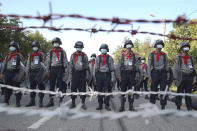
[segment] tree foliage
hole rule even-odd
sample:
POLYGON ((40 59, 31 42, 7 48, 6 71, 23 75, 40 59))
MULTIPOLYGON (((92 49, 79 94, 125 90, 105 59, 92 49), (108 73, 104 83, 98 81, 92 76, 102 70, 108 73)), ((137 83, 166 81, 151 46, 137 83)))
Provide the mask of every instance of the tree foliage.
MULTIPOLYGON (((138 58, 139 57, 144 57, 148 58, 149 53, 154 49, 151 47, 151 41, 148 37, 147 40, 146 38, 144 42, 143 40, 143 42, 138 39, 137 39, 133 42, 134 46, 134 48, 132 49, 138 58)), ((114 60, 117 65, 118 62, 118 58, 121 54, 121 51, 124 49, 123 46, 117 46, 116 50, 113 52, 114 60)), ((124 45, 124 42, 129 38, 125 37, 123 43, 122 41, 122 45, 124 45)))
MULTIPOLYGON (((170 34, 173 34, 180 37, 186 37, 197 38, 197 25, 195 24, 180 24, 182 25, 173 24, 173 28, 174 28, 171 32, 170 30, 170 34)), ((179 53, 178 49, 180 44, 184 41, 183 40, 179 40, 167 39, 167 41, 165 41, 165 51, 167 54, 169 58, 170 63, 171 65, 173 64, 173 60, 178 53, 179 53)), ((197 46, 196 41, 192 41, 186 40, 185 41, 190 43, 191 48, 190 49, 190 53, 193 57, 196 62, 197 58, 197 46)), ((196 19, 192 21, 197 21, 197 19, 196 19)))

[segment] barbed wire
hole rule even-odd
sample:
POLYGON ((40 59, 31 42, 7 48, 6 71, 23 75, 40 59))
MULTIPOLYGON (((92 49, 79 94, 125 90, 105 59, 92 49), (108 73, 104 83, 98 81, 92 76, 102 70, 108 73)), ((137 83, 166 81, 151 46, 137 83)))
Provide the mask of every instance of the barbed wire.
POLYGON ((109 30, 103 29, 89 28, 85 29, 81 28, 59 28, 48 26, 34 26, 22 27, 6 25, 0 25, 0 29, 5 29, 5 28, 7 29, 18 30, 22 31, 20 30, 31 29, 46 29, 54 31, 62 31, 60 30, 69 31, 75 31, 88 32, 92 34, 93 33, 104 32, 111 33, 115 32, 122 33, 128 33, 132 35, 141 34, 146 34, 158 36, 164 36, 169 38, 172 39, 177 40, 175 39, 184 40, 188 40, 190 41, 197 40, 197 38, 184 37, 180 37, 173 34, 166 35, 159 33, 149 32, 145 31, 131 30, 127 30, 119 29, 117 30, 113 29, 109 30))
POLYGON ((90 87, 89 90, 91 91, 83 92, 76 92, 66 93, 62 93, 62 92, 58 90, 54 91, 41 90, 37 89, 28 89, 24 87, 17 87, 1 84, 0 83, 0 88, 6 88, 11 89, 18 92, 27 93, 35 92, 36 93, 41 93, 55 95, 61 97, 65 96, 78 95, 85 95, 90 96, 90 100, 95 97, 99 95, 106 96, 112 96, 121 95, 134 94, 145 95, 156 94, 165 95, 182 96, 186 96, 197 97, 197 94, 183 93, 178 93, 167 91, 160 91, 156 92, 152 91, 135 91, 133 90, 134 88, 131 90, 129 90, 125 92, 120 91, 112 92, 106 93, 108 92, 103 92, 93 91, 90 87))
POLYGON ((151 104, 152 103, 148 103, 144 104, 140 104, 138 109, 142 109, 135 112, 128 111, 122 112, 107 111, 105 112, 85 112, 80 110, 82 104, 78 104, 77 108, 71 109, 67 106, 61 106, 55 110, 39 109, 20 108, 10 107, 6 107, 5 105, 1 104, 0 105, 0 112, 5 112, 9 115, 24 114, 25 116, 29 116, 38 115, 43 117, 50 116, 59 116, 60 119, 71 120, 82 118, 97 119, 105 118, 106 119, 110 119, 114 120, 124 118, 134 118, 138 117, 149 118, 156 116, 169 116, 186 117, 190 117, 197 118, 197 112, 195 111, 178 111, 174 109, 172 109, 160 110, 157 105, 151 104))
POLYGON ((52 13, 51 7, 50 10, 51 10, 49 14, 41 16, 40 14, 36 16, 31 15, 27 15, 9 14, 0 14, 0 18, 7 17, 11 18, 15 18, 32 19, 41 20, 45 23, 51 20, 59 20, 65 18, 83 19, 91 21, 97 21, 108 22, 112 24, 119 24, 130 25, 130 24, 135 22, 136 23, 155 23, 153 24, 160 23, 175 23, 180 24, 184 23, 191 24, 197 24, 197 22, 196 21, 192 21, 187 19, 183 16, 179 16, 174 20, 169 19, 161 20, 153 20, 139 19, 133 20, 135 19, 128 19, 116 17, 112 18, 101 18, 95 17, 85 16, 78 14, 62 14, 52 13))

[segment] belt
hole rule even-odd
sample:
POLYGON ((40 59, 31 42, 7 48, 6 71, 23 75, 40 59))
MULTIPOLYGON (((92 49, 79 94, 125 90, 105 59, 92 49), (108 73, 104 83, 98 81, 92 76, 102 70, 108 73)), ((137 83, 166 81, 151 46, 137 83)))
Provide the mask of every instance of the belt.
POLYGON ((63 66, 52 66, 51 69, 63 69, 63 66))
POLYGON ((39 72, 40 70, 40 68, 36 68, 38 69, 30 69, 30 72, 39 72))
POLYGON ((19 71, 19 69, 15 69, 9 70, 8 69, 4 72, 9 72, 14 73, 19 71))
POLYGON ((122 70, 121 73, 130 74, 132 74, 136 72, 132 70, 131 70, 122 70))
POLYGON ((107 75, 112 73, 110 72, 98 72, 95 74, 100 74, 107 75))
POLYGON ((162 69, 156 70, 155 69, 151 71, 153 72, 151 73, 166 73, 168 72, 164 69, 162 69))
POLYGON ((193 73, 186 73, 182 72, 182 76, 185 77, 192 77, 193 75, 193 73))

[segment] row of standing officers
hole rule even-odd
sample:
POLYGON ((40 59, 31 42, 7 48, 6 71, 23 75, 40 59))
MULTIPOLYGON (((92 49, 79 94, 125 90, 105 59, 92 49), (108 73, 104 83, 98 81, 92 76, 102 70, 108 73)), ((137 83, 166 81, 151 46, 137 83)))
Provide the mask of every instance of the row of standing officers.
MULTIPOLYGON (((70 62, 68 63, 66 51, 61 47, 62 43, 60 38, 57 37, 52 40, 53 47, 49 52, 45 58, 43 53, 40 50, 40 42, 32 42, 32 51, 28 57, 27 63, 25 64, 24 59, 19 49, 19 44, 16 42, 11 42, 9 45, 10 52, 4 60, 0 67, 1 67, 0 79, 4 78, 5 85, 9 85, 19 87, 22 81, 22 76, 26 75, 26 79, 29 79, 30 83, 30 88, 33 89, 39 88, 39 90, 45 90, 44 80, 47 76, 50 82, 50 91, 55 91, 55 86, 60 92, 65 92, 65 82, 67 78, 71 83, 71 92, 86 92, 86 83, 88 80, 88 85, 92 87, 99 92, 112 92, 113 83, 117 82, 120 86, 120 90, 123 92, 132 89, 138 92, 143 85, 148 92, 147 87, 148 78, 151 83, 151 88, 150 90, 155 92, 168 90, 170 81, 173 79, 178 88, 176 93, 192 93, 192 84, 195 80, 196 73, 195 68, 195 64, 192 58, 188 53, 190 49, 189 43, 185 42, 181 43, 179 49, 179 54, 174 58, 173 77, 169 64, 167 55, 162 50, 164 47, 164 42, 161 40, 156 40, 154 45, 155 51, 151 52, 148 58, 148 66, 146 63, 146 59, 142 57, 138 59, 132 49, 134 46, 131 40, 126 40, 124 44, 124 48, 121 52, 121 54, 118 59, 118 65, 115 66, 113 58, 108 54, 109 48, 107 44, 102 44, 99 49, 101 53, 100 55, 92 54, 89 62, 87 55, 82 51, 84 47, 84 43, 78 40, 75 44, 76 52, 73 53, 70 58, 70 62)), ((103 105, 105 105, 105 109, 109 111, 111 110, 110 105, 110 96, 98 95, 98 105, 97 110, 103 109, 103 105)), ((7 88, 3 88, 5 93, 4 102, 9 105, 9 101, 12 94, 12 89, 7 88)), ((121 94, 120 101, 120 112, 124 111, 125 109, 126 96, 121 94)), ((135 94, 128 94, 129 110, 134 110, 133 104, 135 94)), ((36 93, 31 91, 30 96, 30 102, 26 105, 27 107, 35 105, 35 99, 36 93)), ((167 102, 167 96, 160 95, 160 99, 161 109, 165 109, 167 102)), ((16 107, 21 107, 20 101, 22 95, 20 91, 16 91, 16 107)), ((181 110, 182 96, 176 96, 176 105, 178 110, 181 110)), ((186 106, 188 110, 191 110, 191 96, 185 96, 186 106)), ((49 95, 49 101, 46 107, 54 106, 54 95, 49 95)), ((82 105, 82 109, 87 109, 85 102, 86 96, 84 95, 80 95, 82 105)), ((71 95, 72 102, 69 108, 75 108, 76 106, 75 102, 77 95, 71 95)), ((44 95, 43 93, 39 93, 39 107, 43 107, 43 101, 44 95)), ((156 103, 157 94, 150 94, 150 102, 154 104, 156 103)), ((59 97, 59 103, 63 102, 63 97, 59 97)))

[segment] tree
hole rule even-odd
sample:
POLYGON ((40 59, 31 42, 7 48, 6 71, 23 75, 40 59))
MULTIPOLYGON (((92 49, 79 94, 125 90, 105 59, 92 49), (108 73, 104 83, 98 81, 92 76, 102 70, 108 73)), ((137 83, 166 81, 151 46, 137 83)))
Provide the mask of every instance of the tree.
MULTIPOLYGON (((146 38, 144 42, 142 42, 138 39, 137 39, 133 42, 134 46, 134 48, 132 49, 135 53, 137 57, 144 57, 148 58, 148 56, 153 49, 151 46, 151 42, 150 38, 146 38)), ((115 64, 119 63, 118 62, 118 57, 121 55, 121 51, 124 49, 123 46, 117 46, 117 47, 113 53, 115 64)), ((128 41, 128 37, 125 37, 123 41, 123 44, 121 45, 124 45, 124 43, 127 39, 128 41)))
POLYGON ((31 49, 32 42, 36 41, 40 42, 41 46, 41 51, 44 51, 42 52, 47 53, 52 47, 52 46, 51 42, 47 42, 46 38, 39 32, 38 31, 34 32, 30 31, 32 32, 28 32, 27 36, 24 40, 21 50, 23 51, 26 56, 27 56, 28 53, 31 52, 32 47, 31 49))
MULTIPOLYGON (((195 24, 190 24, 184 23, 180 25, 174 24, 173 23, 173 27, 174 29, 168 34, 173 34, 180 37, 186 37, 197 38, 197 25, 195 24)), ((167 54, 169 58, 170 65, 173 65, 173 60, 175 57, 179 52, 178 50, 179 46, 183 41, 184 40, 177 40, 171 39, 167 39, 167 41, 165 41, 165 51, 167 54)), ((191 41, 185 40, 185 41, 191 43, 189 44, 191 45, 190 52, 196 62, 197 58, 197 48, 196 41, 191 41)), ((192 21, 197 21, 197 19, 196 19, 192 21)))
MULTIPOLYGON (((31 50, 31 45, 33 41, 38 41, 41 43, 42 51, 45 53, 47 53, 52 46, 51 42, 47 42, 46 38, 39 32, 38 31, 34 32, 25 30, 26 31, 20 30, 16 30, 4 27, 3 26, 10 26, 19 27, 22 22, 21 23, 20 19, 12 18, 14 19, 9 19, 5 17, 4 18, 0 18, 0 25, 3 25, 0 28, 0 34, 4 37, 0 37, 0 46, 1 44, 0 52, 4 55, 2 56, 6 56, 8 52, 8 48, 9 44, 11 41, 15 41, 19 43, 20 45, 20 50, 22 54, 23 54, 25 58, 29 55, 28 54, 31 50)), ((1 7, 1 2, 0 5, 1 7)))

